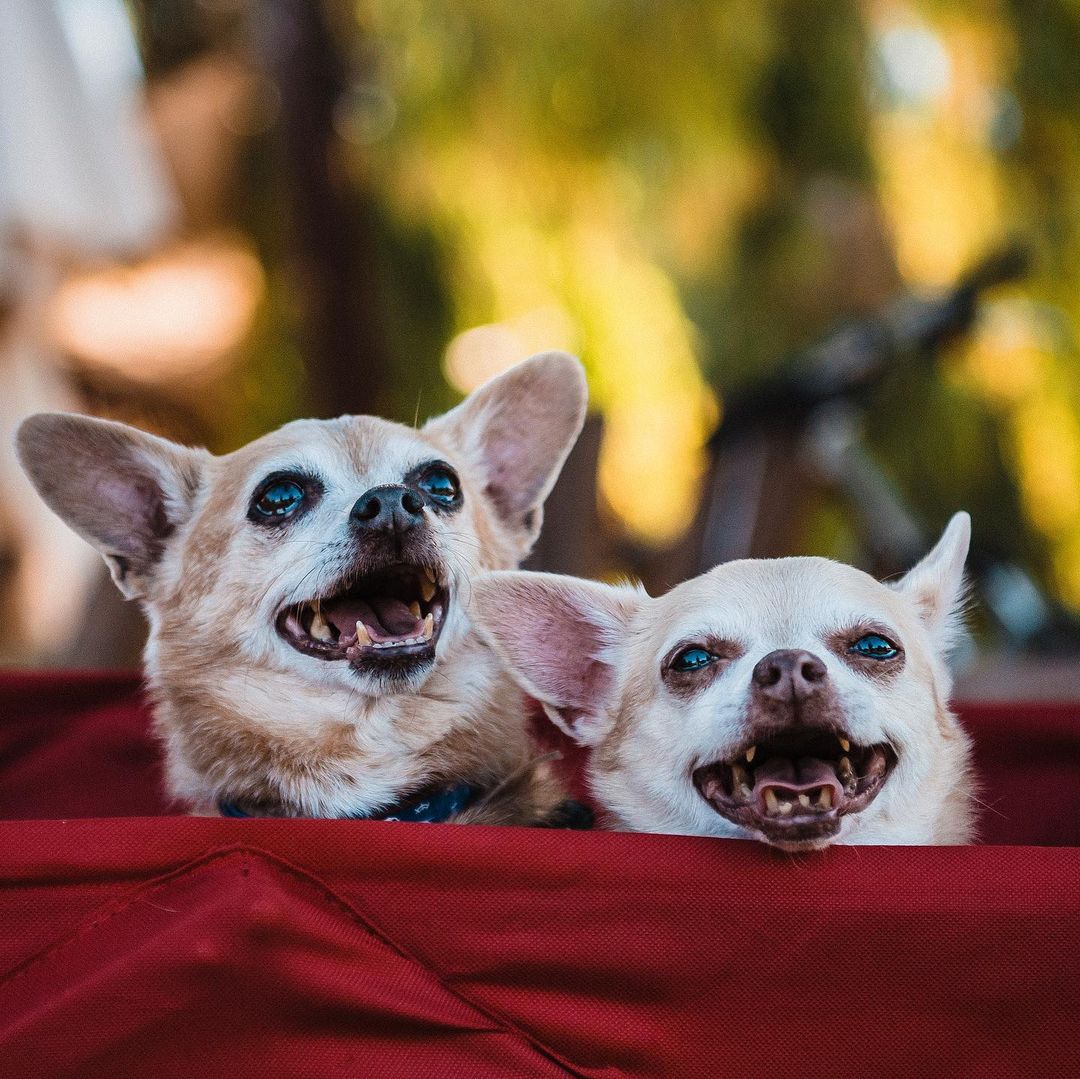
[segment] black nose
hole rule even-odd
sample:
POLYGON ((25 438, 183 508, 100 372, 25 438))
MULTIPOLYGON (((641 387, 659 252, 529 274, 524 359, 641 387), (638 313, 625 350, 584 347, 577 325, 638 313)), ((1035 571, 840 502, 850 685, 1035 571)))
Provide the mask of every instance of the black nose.
POLYGON ((752 674, 752 681, 755 691, 768 698, 778 701, 803 701, 815 695, 828 684, 828 670, 820 659, 808 651, 790 650, 777 650, 768 654, 757 663, 752 674))
POLYGON ((370 489, 358 498, 350 513, 350 523, 356 528, 369 531, 403 533, 423 522, 423 502, 415 492, 401 485, 380 485, 370 489))

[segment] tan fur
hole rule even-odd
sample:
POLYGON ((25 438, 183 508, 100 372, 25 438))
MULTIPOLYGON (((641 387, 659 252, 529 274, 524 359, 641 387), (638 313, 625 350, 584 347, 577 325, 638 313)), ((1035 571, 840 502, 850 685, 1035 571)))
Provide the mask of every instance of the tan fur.
POLYGON ((32 417, 20 434, 21 460, 47 502, 104 554, 125 594, 141 598, 152 626, 144 660, 172 796, 197 813, 212 813, 223 799, 273 814, 332 817, 372 811, 432 782, 466 781, 494 794, 462 813, 461 820, 527 824, 539 821, 564 797, 545 762, 539 762, 525 731, 521 693, 470 625, 471 579, 481 570, 513 567, 528 552, 539 530, 541 506, 584 419, 585 386, 577 360, 549 353, 524 363, 418 431, 370 416, 295 422, 223 457, 186 449, 118 425, 69 416, 32 417), (355 547, 347 517, 356 498, 377 484, 400 483, 408 471, 434 457, 446 460, 459 475, 465 502, 452 518, 425 511, 425 537, 446 568, 452 596, 433 666, 404 685, 390 687, 358 674, 344 661, 329 662, 298 653, 274 629, 276 614, 348 574, 355 547), (301 467, 322 478, 326 489, 309 516, 277 535, 246 519, 254 488, 269 473, 301 467), (116 525, 126 512, 131 514, 130 530, 116 525))
POLYGON ((875 800, 860 812, 841 818, 840 832, 826 841, 806 843, 959 844, 971 839, 975 798, 968 738, 947 706, 950 682, 944 659, 954 632, 969 530, 967 515, 958 514, 933 552, 895 586, 887 586, 853 568, 815 557, 726 563, 654 600, 636 588, 607 586, 544 574, 494 573, 478 580, 475 587, 483 630, 524 688, 541 702, 551 718, 591 751, 588 772, 591 789, 612 827, 629 830, 761 838, 715 812, 691 782, 695 769, 730 757, 746 744, 753 665, 776 649, 806 650, 825 662, 840 722, 855 743, 892 745, 898 761, 875 800), (696 693, 675 692, 663 673, 666 659, 689 643, 731 641, 730 658, 703 675, 696 693), (887 673, 858 667, 845 645, 867 623, 882 624, 903 649, 903 665, 887 673))

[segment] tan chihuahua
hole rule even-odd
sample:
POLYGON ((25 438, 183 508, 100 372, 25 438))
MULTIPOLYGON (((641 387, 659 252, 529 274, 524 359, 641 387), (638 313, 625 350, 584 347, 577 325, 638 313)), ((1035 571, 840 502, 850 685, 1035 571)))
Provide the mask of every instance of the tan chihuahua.
POLYGON ((476 607, 482 629, 527 692, 540 701, 550 719, 590 751, 587 777, 594 797, 615 829, 752 838, 794 851, 848 844, 958 844, 970 839, 974 796, 967 738, 948 708, 950 679, 944 660, 958 626, 971 521, 960 512, 929 555, 897 583, 888 586, 849 566, 817 557, 738 561, 724 564, 654 600, 635 587, 607 585, 545 574, 494 573, 475 582, 476 607))
POLYGON ((68 414, 40 414, 25 420, 16 437, 20 460, 47 504, 103 555, 123 595, 141 600, 151 624, 145 660, 171 793, 197 813, 559 824, 561 793, 546 764, 536 760, 525 731, 521 693, 469 624, 470 580, 481 571, 515 566, 540 532, 543 503, 583 423, 587 392, 580 362, 551 353, 534 357, 480 388, 456 408, 418 430, 372 417, 296 421, 224 457, 184 447, 117 423, 68 414))

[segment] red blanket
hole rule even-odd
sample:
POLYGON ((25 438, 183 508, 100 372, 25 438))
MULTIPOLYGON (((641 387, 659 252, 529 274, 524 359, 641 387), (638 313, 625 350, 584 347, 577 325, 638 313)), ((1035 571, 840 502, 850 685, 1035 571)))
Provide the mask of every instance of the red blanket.
POLYGON ((14 676, 0 683, 0 927, 0 1059, 4 1076, 368 1076, 375 1077, 600 1076, 1073 1075, 1080 1067, 1080 706, 962 709, 978 742, 988 846, 961 848, 838 848, 793 860, 754 844, 668 837, 337 821, 207 820, 162 815, 157 764, 137 686, 127 677, 14 676))

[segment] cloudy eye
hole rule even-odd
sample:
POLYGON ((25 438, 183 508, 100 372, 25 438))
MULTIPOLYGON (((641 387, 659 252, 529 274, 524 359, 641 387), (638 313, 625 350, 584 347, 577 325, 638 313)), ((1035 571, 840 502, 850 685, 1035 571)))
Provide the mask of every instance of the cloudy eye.
POLYGON ((677 654, 671 662, 671 669, 682 672, 693 672, 701 669, 713 663, 718 657, 701 647, 692 646, 677 654))
POLYGON ((861 637, 851 644, 849 650, 859 655, 876 660, 886 660, 894 658, 899 654, 899 650, 892 642, 880 635, 871 633, 861 637))
POLYGON ((437 466, 426 471, 419 481, 419 487, 430 497, 437 502, 444 505, 450 505, 457 499, 459 492, 459 486, 457 478, 447 467, 437 466))
POLYGON ((278 519, 290 516, 303 504, 305 497, 304 488, 295 479, 279 478, 268 483, 258 492, 252 504, 253 513, 262 518, 278 519))

